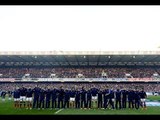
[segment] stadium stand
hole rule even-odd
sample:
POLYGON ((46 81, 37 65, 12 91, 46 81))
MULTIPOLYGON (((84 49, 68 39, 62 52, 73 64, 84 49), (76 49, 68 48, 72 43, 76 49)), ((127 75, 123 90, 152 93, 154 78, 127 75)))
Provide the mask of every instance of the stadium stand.
POLYGON ((28 87, 34 88, 36 84, 37 85, 42 88, 45 88, 46 86, 52 88, 54 87, 59 88, 61 86, 63 86, 66 90, 67 88, 69 89, 76 86, 76 88, 81 89, 82 85, 83 86, 87 89, 90 89, 93 85, 97 88, 101 89, 105 89, 105 86, 108 86, 108 88, 117 89, 126 88, 127 90, 131 89, 135 89, 136 88, 140 90, 142 87, 147 92, 160 92, 160 88, 159 84, 155 83, 135 83, 137 82, 131 83, 102 83, 81 83, 83 82, 79 83, 69 82, 70 83, 66 82, 64 83, 58 82, 52 83, 54 82, 38 82, 40 83, 34 82, 25 83, 21 82, 15 83, 11 83, 5 82, 7 83, 0 83, 0 90, 1 88, 0 92, 2 90, 7 90, 5 91, 11 90, 13 91, 16 86, 17 86, 21 87, 23 84, 23 87, 30 88, 28 87))
POLYGON ((149 78, 153 77, 153 74, 157 72, 158 74, 160 73, 160 69, 152 68, 0 68, 0 73, 2 74, 1 78, 21 78, 26 74, 30 74, 30 77, 33 78, 49 78, 52 73, 55 74, 57 78, 76 78, 78 74, 84 74, 82 75, 86 78, 101 78, 102 76, 102 72, 103 70, 106 74, 106 77, 109 78, 124 78, 126 77, 125 74, 128 73, 134 78, 149 78))
POLYGON ((53 84, 49 82, 55 82, 55 86, 62 84, 69 86, 74 85, 76 81, 78 87, 81 81, 84 85, 89 86, 91 85, 84 81, 92 82, 91 83, 99 86, 108 85, 112 87, 125 87, 129 88, 133 86, 140 86, 144 87, 146 91, 154 91, 159 92, 160 88, 159 89, 159 84, 160 76, 159 78, 160 70, 160 52, 156 51, 142 51, 138 52, 134 51, 123 51, 119 52, 113 51, 95 52, 97 51, 79 52, 69 52, 51 51, 47 52, 0 52, 0 89, 13 89, 12 87, 16 84, 21 85, 19 84, 23 84, 26 86, 34 86, 35 83, 44 86, 53 84), (73 82, 72 84, 65 84, 66 81, 73 82), (97 81, 102 81, 99 83, 93 83, 97 81), (31 83, 24 83, 26 82, 33 82, 31 83), (138 83, 142 81, 144 83, 138 83), (104 83, 102 82, 107 81, 104 83))

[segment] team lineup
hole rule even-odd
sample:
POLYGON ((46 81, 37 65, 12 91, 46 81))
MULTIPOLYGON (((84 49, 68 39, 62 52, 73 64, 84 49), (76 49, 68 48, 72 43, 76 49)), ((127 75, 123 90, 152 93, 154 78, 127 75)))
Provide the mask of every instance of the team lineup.
POLYGON ((103 109, 112 109, 110 110, 119 109, 124 109, 128 108, 133 109, 139 109, 141 106, 141 109, 147 109, 145 101, 147 97, 146 93, 143 88, 141 90, 137 89, 138 88, 128 90, 124 88, 125 89, 117 89, 115 90, 111 89, 107 86, 103 89, 99 89, 94 86, 90 88, 84 88, 82 85, 81 89, 79 89, 75 86, 70 89, 66 88, 63 88, 63 86, 60 86, 60 88, 53 87, 53 88, 49 87, 43 88, 36 85, 33 89, 29 87, 28 89, 22 86, 20 87, 15 87, 15 89, 13 93, 14 103, 14 107, 16 108, 37 109, 63 109, 67 108, 86 109, 90 109, 94 108, 103 109))

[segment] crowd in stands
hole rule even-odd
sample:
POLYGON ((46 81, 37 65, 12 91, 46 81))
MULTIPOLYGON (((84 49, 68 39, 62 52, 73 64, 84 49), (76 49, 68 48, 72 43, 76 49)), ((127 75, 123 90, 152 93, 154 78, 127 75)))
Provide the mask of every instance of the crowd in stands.
POLYGON ((49 78, 51 74, 56 74, 56 77, 59 78, 77 78, 75 77, 79 74, 84 74, 82 75, 86 78, 101 78, 102 76, 102 72, 104 72, 106 73, 108 78, 124 78, 125 76, 125 74, 129 74, 134 78, 148 78, 152 77, 154 73, 156 73, 160 74, 160 69, 150 68, 0 68, 0 74, 2 74, 0 77, 3 78, 21 78, 26 74, 30 74, 30 77, 33 78, 49 78))
POLYGON ((50 87, 51 88, 57 87, 58 89, 61 85, 62 86, 66 89, 71 89, 69 88, 75 87, 80 90, 83 85, 86 89, 87 90, 89 89, 94 85, 96 88, 104 90, 103 89, 106 87, 104 86, 108 86, 108 88, 113 89, 113 90, 125 88, 129 90, 130 89, 134 89, 136 88, 140 90, 142 87, 147 92, 160 92, 160 85, 156 83, 128 83, 130 84, 124 83, 62 83, 64 84, 60 83, 46 83, 42 82, 44 83, 0 83, 0 91, 4 90, 7 91, 9 90, 12 91, 14 90, 16 86, 21 87, 22 85, 27 88, 31 87, 32 89, 37 85, 42 88, 50 87))

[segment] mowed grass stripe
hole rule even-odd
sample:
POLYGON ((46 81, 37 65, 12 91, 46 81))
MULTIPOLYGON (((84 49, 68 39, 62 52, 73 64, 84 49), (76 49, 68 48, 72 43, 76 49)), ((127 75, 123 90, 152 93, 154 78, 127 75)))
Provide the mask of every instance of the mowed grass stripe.
POLYGON ((105 109, 107 110, 103 109, 66 109, 58 113, 60 115, 69 115, 67 114, 72 115, 160 115, 160 107, 148 107, 148 109, 146 110, 140 110, 142 109, 136 110, 135 109, 133 110, 128 109, 122 110, 113 110, 105 109))
POLYGON ((14 100, 10 101, 6 99, 7 100, 3 102, 0 98, 0 114, 3 115, 1 114, 6 115, 52 115, 58 110, 49 110, 51 109, 40 110, 36 109, 28 110, 24 108, 19 109, 15 109, 13 105, 13 101, 14 100))
POLYGON ((64 109, 61 109, 57 111, 54 113, 57 114, 63 110, 64 109))

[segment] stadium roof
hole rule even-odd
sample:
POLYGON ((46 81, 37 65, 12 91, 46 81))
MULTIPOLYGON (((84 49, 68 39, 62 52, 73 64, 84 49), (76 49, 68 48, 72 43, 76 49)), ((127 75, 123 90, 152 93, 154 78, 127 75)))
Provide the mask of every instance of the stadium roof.
POLYGON ((0 51, 0 55, 160 55, 160 51, 154 50, 150 51, 0 51))
POLYGON ((18 52, 0 52, 0 66, 48 66, 107 66, 118 65, 122 66, 131 65, 136 65, 159 66, 160 64, 160 51, 36 51, 33 52, 29 51, 20 52, 16 51, 18 52))

